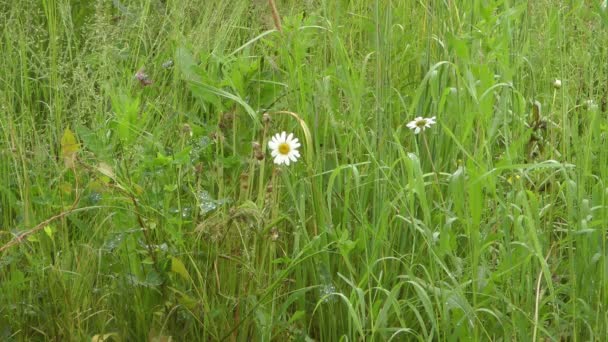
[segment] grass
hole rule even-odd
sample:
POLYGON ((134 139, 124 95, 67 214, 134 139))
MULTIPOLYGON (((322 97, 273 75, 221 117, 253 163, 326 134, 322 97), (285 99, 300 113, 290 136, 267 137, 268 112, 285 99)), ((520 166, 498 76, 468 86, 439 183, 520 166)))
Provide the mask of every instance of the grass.
POLYGON ((343 0, 276 1, 283 29, 277 30, 267 1, 121 0, 25 0, 0 2, 0 296, 0 340, 14 341, 142 341, 265 341, 408 340, 431 341, 601 341, 608 333, 607 193, 608 153, 606 149, 608 85, 607 12, 584 1, 442 0, 417 1, 343 0), (274 165, 266 146, 270 136, 281 131, 293 132, 302 142, 300 161, 287 167, 274 165), (416 116, 436 116, 438 124, 417 135, 404 126, 416 116))

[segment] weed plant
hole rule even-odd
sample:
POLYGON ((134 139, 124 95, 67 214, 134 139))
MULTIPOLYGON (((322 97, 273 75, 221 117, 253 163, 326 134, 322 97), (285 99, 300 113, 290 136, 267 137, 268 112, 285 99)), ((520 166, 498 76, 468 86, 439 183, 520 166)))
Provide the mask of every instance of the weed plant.
POLYGON ((553 0, 327 0, 277 1, 275 17, 267 1, 123 0, 0 0, 0 340, 8 341, 604 341, 608 333, 608 153, 606 148, 608 88, 608 14, 601 1, 553 0), (267 144, 274 135, 284 131, 298 137, 300 158, 288 165, 275 165, 267 144), (417 117, 436 119, 417 134, 406 125, 417 117))

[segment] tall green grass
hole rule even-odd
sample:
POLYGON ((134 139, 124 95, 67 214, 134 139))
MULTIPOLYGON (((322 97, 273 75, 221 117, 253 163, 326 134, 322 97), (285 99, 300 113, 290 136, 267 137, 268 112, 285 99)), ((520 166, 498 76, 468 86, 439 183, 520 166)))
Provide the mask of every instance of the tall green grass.
POLYGON ((607 14, 600 6, 581 1, 445 0, 413 1, 277 1, 283 31, 276 31, 267 1, 119 0, 107 1, 27 0, 0 2, 0 340, 204 341, 208 340, 257 341, 415 340, 601 341, 608 333, 607 195, 606 108, 608 87, 607 14), (266 147, 270 136, 281 131, 293 132, 302 141, 301 159, 290 167, 274 165, 266 147), (418 116, 436 116, 438 124, 416 136, 404 124, 418 116))

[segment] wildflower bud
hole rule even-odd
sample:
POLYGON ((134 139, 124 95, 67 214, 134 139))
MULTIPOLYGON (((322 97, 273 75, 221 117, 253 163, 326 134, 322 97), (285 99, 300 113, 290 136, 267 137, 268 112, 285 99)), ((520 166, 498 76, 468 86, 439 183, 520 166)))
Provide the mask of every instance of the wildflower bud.
POLYGON ((222 142, 224 141, 224 137, 222 133, 220 132, 211 132, 209 135, 209 137, 213 140, 220 142, 222 142))
POLYGON ((273 189, 273 185, 272 184, 268 184, 267 188, 266 189, 267 193, 272 193, 273 189))
POLYGON ((241 187, 246 186, 249 182, 249 174, 247 172, 243 172, 242 174, 241 172, 241 187))
POLYGON ((190 125, 186 123, 182 127, 182 133, 185 135, 192 137, 193 134, 192 129, 190 125))
POLYGON ((556 89, 560 89, 562 85, 562 84, 561 80, 557 79, 555 79, 553 83, 553 87, 556 89))
POLYGON ((142 67, 136 72, 135 77, 140 83, 143 87, 147 86, 152 84, 153 82, 145 71, 144 67, 142 67))
POLYGON ((252 141, 252 146, 253 150, 257 152, 257 151, 261 151, 261 144, 259 142, 255 141, 253 143, 252 141))
POLYGON ((270 115, 268 113, 264 113, 263 115, 263 119, 262 119, 264 124, 266 124, 270 123, 271 119, 270 115))
POLYGON ((221 130, 225 130, 229 128, 230 128, 233 123, 234 119, 234 113, 232 112, 224 112, 221 117, 218 125, 221 130))
POLYGON ((255 158, 260 161, 264 160, 265 156, 263 152, 259 151, 256 151, 255 154, 255 158))
POLYGON ((270 237, 272 241, 274 241, 278 240, 279 236, 279 233, 277 229, 276 228, 272 228, 270 232, 270 237))
POLYGON ((244 192, 248 190, 249 186, 249 175, 247 172, 243 172, 240 176, 240 187, 242 192, 244 192))

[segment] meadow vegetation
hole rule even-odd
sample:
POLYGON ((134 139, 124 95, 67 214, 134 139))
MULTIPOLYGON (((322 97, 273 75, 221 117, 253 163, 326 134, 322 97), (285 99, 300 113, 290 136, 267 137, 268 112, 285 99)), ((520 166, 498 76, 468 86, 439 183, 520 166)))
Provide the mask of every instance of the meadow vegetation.
POLYGON ((266 0, 0 0, 0 341, 480 341, 603 341, 608 333, 608 150, 605 146, 608 132, 608 13, 601 1, 555 0, 328 0, 276 1, 282 26, 278 26, 266 0), (300 159, 287 165, 275 165, 267 145, 271 138, 284 131, 300 139, 300 159), (417 117, 435 117, 436 123, 417 134, 406 125, 417 117))

